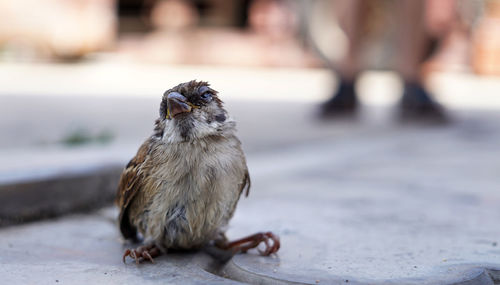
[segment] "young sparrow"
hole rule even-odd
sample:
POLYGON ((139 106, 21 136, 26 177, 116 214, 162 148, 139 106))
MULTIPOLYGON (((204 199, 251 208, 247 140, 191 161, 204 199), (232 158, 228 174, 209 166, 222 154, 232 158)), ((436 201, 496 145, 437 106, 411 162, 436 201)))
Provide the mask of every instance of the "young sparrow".
POLYGON ((137 262, 148 259, 153 263, 153 257, 166 253, 168 249, 197 249, 212 242, 216 247, 234 252, 245 252, 263 242, 265 247, 260 253, 265 256, 274 253, 280 248, 279 238, 271 232, 259 233, 231 242, 226 239, 224 234, 225 228, 233 214, 238 200, 242 192, 246 191, 247 196, 250 186, 250 180, 245 158, 240 142, 235 134, 235 122, 228 116, 218 95, 206 82, 192 81, 180 84, 164 93, 160 108, 160 118, 156 120, 153 134, 142 145, 133 159, 128 163, 120 178, 116 202, 120 208, 119 223, 123 238, 138 241, 138 231, 143 239, 143 245, 135 249, 127 249, 123 256, 123 262, 128 255, 137 262))

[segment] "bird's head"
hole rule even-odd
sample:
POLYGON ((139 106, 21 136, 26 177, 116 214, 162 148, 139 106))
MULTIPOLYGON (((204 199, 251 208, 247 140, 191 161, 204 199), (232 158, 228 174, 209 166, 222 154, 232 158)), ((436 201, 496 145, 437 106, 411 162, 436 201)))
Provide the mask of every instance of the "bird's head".
POLYGON ((166 91, 163 96, 160 108, 160 117, 156 124, 155 133, 168 141, 187 141, 213 135, 223 135, 233 131, 235 127, 234 121, 228 118, 228 114, 223 107, 223 103, 219 98, 216 91, 210 87, 207 82, 199 81, 189 81, 191 82, 182 83, 166 91))

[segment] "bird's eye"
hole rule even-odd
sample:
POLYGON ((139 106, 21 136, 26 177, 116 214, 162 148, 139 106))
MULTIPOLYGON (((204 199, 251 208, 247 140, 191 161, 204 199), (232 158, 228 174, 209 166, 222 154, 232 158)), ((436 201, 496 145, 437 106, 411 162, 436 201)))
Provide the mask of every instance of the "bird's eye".
POLYGON ((205 101, 208 102, 212 99, 212 95, 208 92, 203 93, 200 97, 205 101))

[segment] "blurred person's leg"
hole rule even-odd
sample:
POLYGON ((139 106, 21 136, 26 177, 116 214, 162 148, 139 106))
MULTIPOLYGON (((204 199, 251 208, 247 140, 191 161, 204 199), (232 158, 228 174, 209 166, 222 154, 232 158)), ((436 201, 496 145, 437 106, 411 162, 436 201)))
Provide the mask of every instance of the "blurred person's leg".
POLYGON ((430 43, 430 38, 426 30, 425 25, 424 9, 425 1, 405 0, 398 0, 396 12, 398 28, 398 33, 396 50, 398 50, 396 71, 401 75, 404 82, 404 90, 400 105, 402 119, 433 119, 439 121, 444 120, 445 116, 442 107, 432 99, 431 95, 424 87, 420 69, 430 43))
POLYGON ((340 25, 348 40, 349 44, 348 52, 339 65, 339 70, 338 89, 330 99, 321 105, 320 115, 324 117, 351 114, 356 110, 358 103, 355 91, 355 81, 361 69, 359 61, 360 53, 359 55, 361 36, 361 28, 364 0, 337 0, 335 4, 335 12, 340 25))
POLYGON ((436 41, 439 40, 438 44, 428 60, 424 64, 424 76, 434 71, 444 71, 448 70, 461 71, 469 70, 470 62, 470 46, 471 24, 478 13, 478 5, 480 2, 464 0, 459 4, 459 0, 439 0, 441 1, 426 0, 425 12, 426 26, 427 31, 436 41))

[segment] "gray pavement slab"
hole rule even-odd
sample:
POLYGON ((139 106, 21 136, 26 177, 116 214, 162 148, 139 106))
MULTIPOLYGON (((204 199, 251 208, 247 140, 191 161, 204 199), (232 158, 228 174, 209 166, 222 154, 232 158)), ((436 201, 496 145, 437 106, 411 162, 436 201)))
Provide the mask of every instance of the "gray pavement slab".
POLYGON ((120 257, 123 252, 123 247, 115 226, 115 211, 113 209, 89 215, 76 215, 57 220, 8 228, 1 231, 0 275, 2 275, 2 284, 187 284, 235 284, 239 283, 212 274, 203 269, 208 262, 203 256, 191 254, 182 254, 172 255, 167 258, 158 259, 154 265, 146 264, 137 266, 133 264, 124 265, 120 257))
MULTIPOLYGON (((473 284, 492 284, 491 273, 499 283, 500 249, 498 245, 500 236, 500 184, 495 173, 500 169, 500 151, 494 143, 488 147, 482 138, 472 136, 467 140, 459 139, 465 130, 457 128, 435 130, 415 129, 394 131, 357 139, 339 140, 311 143, 297 148, 263 154, 250 160, 250 166, 257 178, 254 184, 253 202, 242 201, 228 234, 233 237, 258 230, 256 220, 267 222, 267 229, 279 229, 284 250, 279 253, 279 262, 237 255, 233 260, 234 264, 246 270, 295 281, 330 284, 347 280, 367 284, 458 284, 469 281, 473 284)), ((492 143, 498 136, 497 131, 487 135, 492 143)))
POLYGON ((368 127, 364 124, 346 124, 343 133, 309 138, 249 152, 248 161, 253 183, 249 198, 241 200, 228 232, 229 238, 237 238, 254 232, 272 230, 281 235, 282 247, 276 257, 260 257, 255 251, 236 256, 222 268, 214 269, 210 258, 203 254, 176 254, 159 257, 156 264, 122 265, 121 258, 123 248, 115 222, 116 209, 109 209, 92 214, 71 216, 49 221, 0 229, 0 276, 12 284, 101 283, 194 284, 243 282, 259 284, 500 284, 500 183, 498 179, 500 161, 498 113, 459 113, 461 120, 445 128, 427 128, 411 126, 368 127))
MULTIPOLYGON (((55 150, 59 151, 78 150, 105 149, 112 145, 111 152, 116 152, 117 146, 121 148, 125 146, 134 149, 144 141, 152 132, 161 100, 161 91, 154 97, 132 97, 120 98, 109 96, 96 97, 75 95, 71 97, 51 96, 9 96, 0 94, 0 129, 5 135, 0 137, 0 155, 6 156, 19 155, 15 150, 25 151, 29 149, 43 153, 55 150), (67 139, 77 135, 83 136, 87 140, 77 144, 69 144, 67 139), (101 132, 110 134, 110 141, 100 143, 97 139, 101 132)), ((331 124, 314 120, 313 108, 315 104, 308 102, 281 102, 277 100, 256 100, 252 101, 230 100, 223 97, 227 109, 238 123, 239 137, 244 143, 245 151, 251 151, 318 138, 324 138, 344 133, 351 128, 350 124, 341 123, 331 124), (297 132, 298 128, 306 133, 297 132), (279 129, 279 136, 275 131, 279 129)), ((14 167, 24 160, 13 161, 14 167)), ((0 166, 1 171, 7 166, 0 166)))

